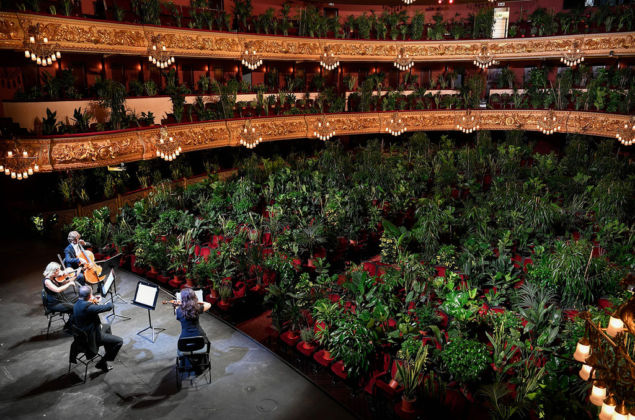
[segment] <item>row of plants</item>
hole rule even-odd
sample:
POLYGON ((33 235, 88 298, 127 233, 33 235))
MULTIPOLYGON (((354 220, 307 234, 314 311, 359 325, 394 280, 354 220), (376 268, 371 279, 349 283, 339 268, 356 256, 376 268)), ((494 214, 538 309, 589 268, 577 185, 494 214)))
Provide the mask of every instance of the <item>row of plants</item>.
MULTIPOLYGON (((193 104, 186 104, 186 95, 191 92, 185 85, 179 84, 175 72, 171 71, 166 74, 166 90, 172 103, 172 113, 161 118, 160 123, 207 121, 222 119, 264 116, 326 113, 438 109, 465 109, 481 107, 486 90, 486 81, 482 74, 473 74, 464 78, 455 72, 445 72, 430 84, 441 87, 456 87, 458 79, 463 82, 454 94, 429 93, 426 88, 407 85, 409 80, 404 79, 405 84, 396 89, 383 86, 386 76, 383 72, 372 73, 354 89, 356 82, 355 77, 349 77, 344 81, 353 92, 339 91, 334 87, 313 86, 321 89, 316 98, 312 98, 307 90, 299 99, 291 88, 300 87, 303 81, 288 80, 288 89, 282 89, 276 94, 267 94, 264 88, 258 88, 255 99, 249 102, 237 101, 240 83, 235 78, 225 84, 211 83, 212 91, 219 97, 215 102, 209 97, 197 96, 193 104), (404 91, 406 86, 413 88, 408 95, 404 91)), ((513 87, 513 93, 489 95, 489 108, 500 109, 543 109, 601 111, 628 114, 633 111, 635 93, 630 68, 601 68, 593 74, 587 67, 575 70, 567 68, 557 74, 554 81, 548 80, 549 69, 544 66, 530 69, 523 92, 516 89, 514 75, 508 67, 500 72, 499 85, 513 87)), ((88 109, 76 108, 71 123, 57 122, 57 112, 47 109, 47 116, 42 118, 41 134, 48 135, 155 125, 155 116, 150 112, 139 115, 125 108, 125 89, 122 84, 111 80, 98 80, 96 89, 100 106, 109 112, 110 117, 107 123, 90 123, 93 116, 88 109)))
MULTIPOLYGON (((591 418, 585 399, 588 384, 577 377, 577 367, 568 360, 585 328, 575 312, 589 309, 595 319, 607 319, 607 313, 596 305, 605 296, 614 307, 626 298, 617 284, 635 265, 634 175, 627 158, 613 149, 616 143, 569 135, 561 153, 538 154, 522 132, 509 132, 496 144, 488 131, 477 133, 474 143, 458 144, 447 134, 434 143, 422 132, 388 145, 375 140, 348 152, 336 142, 328 142, 317 154, 245 159, 235 177, 223 182, 214 177, 185 189, 160 187, 148 198, 122 209, 106 240, 134 255, 133 269, 140 273, 153 266, 150 275, 175 287, 196 284, 206 290, 206 298, 215 303, 217 290, 225 308, 247 298, 260 298, 272 312, 273 325, 287 338, 299 333, 304 341, 327 351, 355 386, 369 387, 378 379, 396 379, 409 399, 415 395, 431 405, 443 405, 451 393, 490 410, 492 418, 528 417, 530 411, 544 418, 591 418), (385 371, 385 360, 396 360, 399 372, 395 378, 385 371)), ((91 219, 74 219, 72 227, 85 230, 91 219)))
MULTIPOLYGON (((432 16, 432 22, 426 23, 423 10, 417 8, 412 15, 405 8, 398 11, 385 10, 379 14, 372 10, 357 17, 353 15, 329 17, 313 5, 296 9, 293 17, 290 3, 285 2, 279 9, 269 8, 261 15, 254 15, 251 0, 236 0, 231 13, 225 12, 216 0, 190 0, 190 7, 178 6, 170 1, 150 0, 140 1, 131 1, 129 10, 115 3, 113 7, 105 9, 100 2, 96 2, 96 17, 118 21, 222 31, 237 31, 250 33, 355 39, 427 40, 491 38, 495 10, 491 7, 482 8, 465 18, 458 15, 447 21, 439 12, 432 16)), ((633 9, 628 6, 609 7, 604 6, 596 8, 581 8, 557 12, 540 7, 528 15, 522 10, 518 20, 509 24, 508 37, 543 36, 621 31, 630 31, 633 27, 633 9)), ((29 0, 12 5, 20 11, 46 12, 68 16, 80 14, 79 2, 72 0, 46 1, 29 0)), ((8 3, 5 8, 12 7, 8 3)))

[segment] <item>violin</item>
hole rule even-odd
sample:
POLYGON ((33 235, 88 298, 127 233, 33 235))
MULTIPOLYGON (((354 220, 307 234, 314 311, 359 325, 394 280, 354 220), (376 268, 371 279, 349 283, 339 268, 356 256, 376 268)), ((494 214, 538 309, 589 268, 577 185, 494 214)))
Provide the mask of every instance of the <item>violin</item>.
POLYGON ((87 300, 90 302, 94 304, 99 304, 101 300, 101 296, 92 296, 87 300))
MULTIPOLYGON (((179 306, 182 304, 181 301, 177 300, 164 300, 163 299, 162 304, 171 304, 174 306, 179 306)), ((204 302, 197 302, 197 304, 202 305, 204 305, 204 302)))
POLYGON ((58 283, 65 283, 69 281, 75 280, 77 276, 77 272, 73 269, 69 267, 59 271, 59 274, 52 278, 58 283))
POLYGON ((86 251, 81 244, 81 240, 78 244, 81 253, 77 256, 83 264, 84 268, 84 276, 86 282, 92 284, 96 284, 103 280, 105 276, 101 276, 102 271, 102 267, 96 264, 95 265, 95 261, 94 254, 90 251, 86 251))

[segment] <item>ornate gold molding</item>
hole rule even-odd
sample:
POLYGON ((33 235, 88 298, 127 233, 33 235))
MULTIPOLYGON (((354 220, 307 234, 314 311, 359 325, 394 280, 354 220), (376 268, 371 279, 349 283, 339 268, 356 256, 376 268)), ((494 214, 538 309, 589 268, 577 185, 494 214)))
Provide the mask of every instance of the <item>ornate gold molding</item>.
POLYGON ((417 62, 471 60, 485 47, 499 60, 530 59, 542 59, 546 57, 559 57, 575 43, 579 43, 585 57, 608 57, 611 51, 616 56, 635 56, 635 32, 557 36, 553 37, 450 41, 381 41, 307 38, 245 34, 126 24, 75 18, 0 12, 0 49, 20 49, 24 34, 23 28, 39 23, 42 31, 50 40, 60 44, 62 51, 82 51, 94 53, 114 53, 130 55, 145 55, 152 37, 160 34, 167 48, 177 56, 226 58, 239 60, 245 43, 250 43, 264 60, 308 60, 319 61, 319 57, 326 46, 342 61, 371 61, 392 62, 401 49, 417 62))
MULTIPOLYGON (((55 138, 17 140, 18 145, 36 156, 41 171, 52 171, 98 167, 140 160, 153 159, 156 155, 156 141, 159 136, 159 127, 73 136, 63 136, 55 138)), ((336 135, 383 134, 394 112, 371 112, 367 113, 316 114, 254 118, 251 123, 260 133, 263 142, 290 139, 312 138, 318 122, 324 118, 336 132, 336 135)), ((171 125, 167 127, 169 134, 179 140, 184 152, 230 146, 239 146, 239 133, 244 125, 245 119, 230 120, 171 125)), ((619 129, 630 120, 630 116, 624 115, 571 111, 554 111, 562 133, 575 133, 613 138, 619 129)), ((539 131, 538 122, 547 115, 547 111, 535 110, 472 110, 471 115, 479 119, 480 130, 516 130, 539 131)), ((466 114, 466 110, 439 110, 435 111, 406 111, 398 113, 409 133, 420 131, 456 131, 457 120, 466 114)), ((0 140, 0 154, 14 145, 14 140, 0 140)))

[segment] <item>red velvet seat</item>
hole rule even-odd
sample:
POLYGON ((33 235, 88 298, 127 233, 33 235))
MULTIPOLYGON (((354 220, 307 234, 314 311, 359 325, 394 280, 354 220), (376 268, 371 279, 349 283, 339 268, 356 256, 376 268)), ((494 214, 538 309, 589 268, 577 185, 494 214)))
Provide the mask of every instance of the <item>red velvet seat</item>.
POLYGON ((300 340, 299 334, 297 332, 288 330, 284 332, 279 336, 282 341, 286 344, 293 347, 297 344, 300 340))
POLYGON ((296 349, 302 354, 307 357, 311 357, 313 354, 317 349, 318 348, 314 345, 309 345, 311 346, 307 347, 304 346, 305 342, 303 341, 299 341, 296 345, 296 349))
POLYGON ((376 383, 377 388, 391 399, 403 391, 403 386, 399 385, 395 388, 391 387, 389 384, 392 379, 394 379, 397 373, 397 362, 393 359, 390 371, 390 375, 385 375, 382 377, 377 378, 376 383))
POLYGON ((333 362, 333 359, 329 358, 329 359, 324 358, 326 350, 319 350, 313 354, 313 358, 316 362, 322 366, 327 367, 333 362))
POLYGON ((337 376, 344 380, 348 378, 347 370, 344 364, 341 360, 338 360, 330 366, 331 371, 337 376))

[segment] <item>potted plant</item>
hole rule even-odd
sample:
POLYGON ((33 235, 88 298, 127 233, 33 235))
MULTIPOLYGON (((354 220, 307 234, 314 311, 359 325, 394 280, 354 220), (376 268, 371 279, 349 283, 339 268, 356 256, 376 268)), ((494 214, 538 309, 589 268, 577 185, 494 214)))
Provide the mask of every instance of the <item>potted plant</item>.
POLYGON ((411 354, 412 350, 407 346, 400 351, 401 363, 397 363, 397 371, 396 380, 401 383, 404 389, 402 397, 402 402, 401 409, 405 412, 414 412, 413 405, 416 400, 416 396, 415 392, 420 385, 423 379, 423 374, 428 356, 428 347, 421 342, 416 354, 411 354))
POLYGON ((219 291, 220 300, 219 307, 224 310, 228 309, 230 305, 229 299, 233 294, 233 289, 231 281, 223 281, 219 287, 219 291))
POLYGON ((314 329, 312 328, 303 328, 300 332, 300 336, 302 341, 302 345, 304 349, 309 350, 311 350, 315 348, 314 339, 315 341, 315 336, 314 329))

